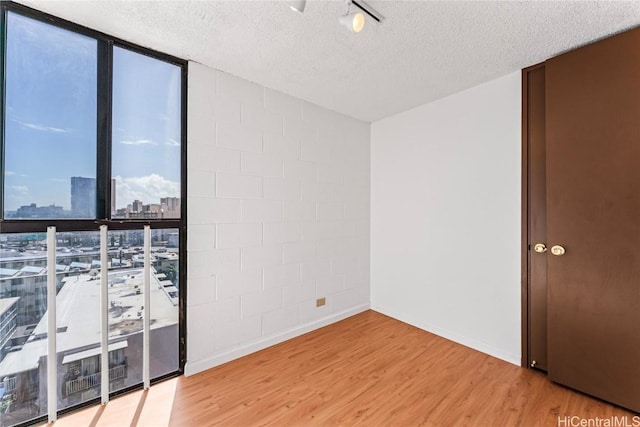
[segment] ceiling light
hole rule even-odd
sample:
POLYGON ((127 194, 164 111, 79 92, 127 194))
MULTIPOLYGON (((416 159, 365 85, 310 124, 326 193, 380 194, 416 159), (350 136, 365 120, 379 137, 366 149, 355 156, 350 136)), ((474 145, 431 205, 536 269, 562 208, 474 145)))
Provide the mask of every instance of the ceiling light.
POLYGON ((288 1, 289 7, 293 10, 300 13, 304 12, 304 11, 306 4, 306 0, 290 0, 292 1, 288 1))
POLYGON ((352 32, 357 33, 361 32, 364 27, 365 23, 365 19, 364 15, 361 11, 357 10, 358 11, 351 12, 344 15, 339 18, 339 22, 346 27, 352 31, 352 32))
MULTIPOLYGON (((339 17, 339 22, 354 33, 358 33, 362 31, 366 22, 365 14, 374 20, 380 23, 386 18, 369 5, 363 0, 343 0, 346 7, 346 13, 339 17)), ((287 0, 286 4, 293 10, 300 13, 304 12, 306 4, 306 0, 287 0)))

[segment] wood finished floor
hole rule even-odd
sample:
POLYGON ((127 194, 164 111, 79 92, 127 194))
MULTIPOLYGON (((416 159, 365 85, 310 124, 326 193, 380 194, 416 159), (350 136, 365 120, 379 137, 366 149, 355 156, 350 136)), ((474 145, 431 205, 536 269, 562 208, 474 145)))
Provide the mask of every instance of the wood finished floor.
POLYGON ((457 344, 372 311, 368 311, 343 321, 191 377, 181 377, 160 383, 147 392, 138 392, 115 399, 106 406, 91 407, 61 418, 54 427, 83 426, 243 426, 321 426, 325 425, 404 426, 558 426, 558 417, 606 418, 626 416, 631 426, 634 414, 552 383, 542 374, 518 367, 457 344))

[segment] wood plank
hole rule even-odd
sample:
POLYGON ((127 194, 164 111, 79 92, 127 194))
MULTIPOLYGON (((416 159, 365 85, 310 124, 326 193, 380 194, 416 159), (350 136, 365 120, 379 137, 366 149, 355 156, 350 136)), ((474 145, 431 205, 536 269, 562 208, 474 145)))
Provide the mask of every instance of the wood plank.
POLYGON ((86 426, 90 418, 95 426, 131 425, 144 426, 312 426, 329 425, 408 426, 418 425, 431 426, 557 426, 559 416, 594 418, 627 417, 630 426, 633 421, 632 413, 552 383, 543 374, 507 363, 372 311, 368 311, 343 321, 196 375, 172 379, 152 387, 145 399, 142 410, 135 410, 142 400, 140 392, 114 399, 101 413, 91 408, 60 418, 55 427, 86 426))

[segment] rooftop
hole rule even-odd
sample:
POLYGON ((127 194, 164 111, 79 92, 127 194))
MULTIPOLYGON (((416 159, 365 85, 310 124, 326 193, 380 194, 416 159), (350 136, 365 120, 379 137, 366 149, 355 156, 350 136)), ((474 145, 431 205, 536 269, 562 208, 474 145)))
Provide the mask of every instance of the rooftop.
POLYGON ((12 297, 10 298, 6 298, 0 299, 0 315, 4 314, 7 310, 17 302, 20 298, 18 297, 12 297))
MULTIPOLYGON (((100 278, 89 274, 80 274, 64 278, 64 285, 56 297, 58 334, 57 335, 57 352, 71 354, 75 348, 81 351, 99 344, 101 339, 100 324, 100 278)), ((143 270, 138 268, 109 273, 109 336, 110 340, 140 332, 142 328, 142 308, 144 303, 143 286, 143 270)), ((47 352, 46 332, 47 328, 47 315, 46 312, 21 350, 10 353, 0 362, 0 376, 36 368, 40 357, 47 352)), ((151 287, 151 328, 154 329, 178 323, 178 308, 176 300, 169 295, 152 270, 151 287)))
POLYGON ((18 273, 19 270, 3 268, 0 268, 0 277, 9 277, 13 276, 18 273))

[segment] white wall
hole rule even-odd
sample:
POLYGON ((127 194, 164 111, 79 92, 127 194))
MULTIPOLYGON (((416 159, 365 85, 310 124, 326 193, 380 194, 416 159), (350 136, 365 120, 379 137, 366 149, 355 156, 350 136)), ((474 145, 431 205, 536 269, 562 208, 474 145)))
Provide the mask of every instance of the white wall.
POLYGON ((372 154, 371 244, 372 248, 371 301, 372 308, 390 316, 513 363, 520 364, 520 284, 521 86, 520 73, 517 72, 457 94, 374 123, 371 128, 372 154))
POLYGON ((365 310, 369 307, 369 268, 370 125, 190 61, 188 97, 188 191, 187 356, 186 375, 195 373, 365 310), (327 305, 316 309, 316 297, 327 297, 327 305))

